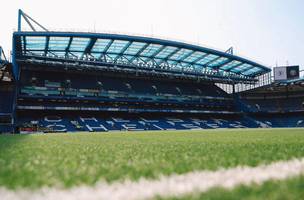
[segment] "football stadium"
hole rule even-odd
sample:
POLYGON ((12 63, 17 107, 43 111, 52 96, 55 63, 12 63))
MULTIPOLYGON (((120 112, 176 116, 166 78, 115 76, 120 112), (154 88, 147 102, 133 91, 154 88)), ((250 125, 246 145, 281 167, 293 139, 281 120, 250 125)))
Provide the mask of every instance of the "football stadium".
POLYGON ((153 37, 105 33, 51 31, 19 9, 18 30, 13 32, 11 55, 6 55, 4 49, 0 49, 0 199, 161 199, 304 199, 304 75, 299 66, 278 66, 272 69, 256 61, 234 54, 233 48, 223 51, 193 44, 153 37), (32 30, 22 30, 25 22, 32 30))

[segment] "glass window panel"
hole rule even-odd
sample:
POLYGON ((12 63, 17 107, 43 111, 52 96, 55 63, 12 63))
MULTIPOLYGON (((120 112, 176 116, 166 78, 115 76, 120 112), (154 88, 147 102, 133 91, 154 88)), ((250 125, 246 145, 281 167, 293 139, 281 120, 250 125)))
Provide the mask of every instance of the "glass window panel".
POLYGON ((90 38, 73 38, 71 45, 69 49, 71 51, 84 51, 86 47, 87 47, 90 40, 90 38))
POLYGON ((70 37, 50 37, 49 41, 49 45, 48 49, 51 51, 65 51, 69 43, 70 39, 70 37))
POLYGON ((46 45, 46 37, 36 36, 27 36, 26 39, 26 50, 44 50, 46 45))
POLYGON ((105 48, 111 43, 111 40, 109 39, 98 39, 95 43, 91 51, 92 52, 104 52, 105 48))

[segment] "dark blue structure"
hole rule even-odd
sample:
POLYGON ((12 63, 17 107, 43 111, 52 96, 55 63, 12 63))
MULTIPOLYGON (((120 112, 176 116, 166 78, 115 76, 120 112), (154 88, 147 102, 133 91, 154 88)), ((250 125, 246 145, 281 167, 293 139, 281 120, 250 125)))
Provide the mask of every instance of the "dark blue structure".
MULTIPOLYGON (((137 130, 199 129, 208 128, 227 128, 268 127, 269 123, 258 121, 257 116, 250 113, 259 113, 264 110, 255 110, 247 100, 248 93, 239 95, 234 92, 235 85, 257 85, 265 75, 269 75, 270 69, 260 64, 238 56, 232 55, 232 51, 224 52, 199 46, 184 43, 153 38, 126 35, 64 32, 51 32, 23 12, 19 11, 18 31, 13 33, 13 45, 11 71, 13 75, 11 82, 0 81, 0 115, 5 116, 0 124, 0 132, 43 132, 137 130), (22 17, 34 31, 22 31, 21 22, 22 17), (233 88, 233 93, 229 94, 219 87, 219 83, 233 88), (38 32, 36 26, 44 31, 38 32)), ((297 127, 302 125, 299 117, 297 127)))

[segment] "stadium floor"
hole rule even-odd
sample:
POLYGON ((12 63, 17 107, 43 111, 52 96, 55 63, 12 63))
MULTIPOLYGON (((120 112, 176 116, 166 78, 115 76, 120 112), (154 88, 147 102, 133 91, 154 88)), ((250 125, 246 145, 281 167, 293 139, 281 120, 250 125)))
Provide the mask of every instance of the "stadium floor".
MULTIPOLYGON (((113 133, 80 133, 58 134, 16 135, 0 135, 0 187, 14 191, 20 189, 38 189, 44 187, 72 188, 82 185, 93 186, 101 181, 105 181, 110 183, 127 180, 135 181, 143 177, 153 180, 158 178, 162 175, 169 176, 173 174, 183 174, 195 171, 206 170, 214 171, 223 168, 231 168, 239 166, 258 166, 262 164, 268 164, 275 161, 287 160, 304 157, 304 129, 226 129, 222 130, 172 131, 113 133)), ((214 189, 201 195, 187 196, 186 199, 199 199, 209 197, 206 199, 218 199, 223 196, 227 199, 234 199, 240 197, 252 199, 260 197, 264 194, 272 199, 280 199, 275 194, 278 188, 283 187, 282 192, 295 194, 286 198, 288 199, 304 193, 293 186, 303 187, 303 178, 299 177, 283 181, 270 181, 260 186, 241 186, 229 191, 214 189)))

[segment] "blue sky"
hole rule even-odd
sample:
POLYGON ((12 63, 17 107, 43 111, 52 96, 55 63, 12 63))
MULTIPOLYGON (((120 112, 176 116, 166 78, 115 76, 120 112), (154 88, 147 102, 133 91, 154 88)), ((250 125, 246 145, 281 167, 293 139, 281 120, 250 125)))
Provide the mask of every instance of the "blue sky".
POLYGON ((79 1, 59 0, 46 1, 42 0, 1 0, 0 13, 1 24, 0 29, 0 43, 7 53, 11 48, 11 38, 13 30, 17 28, 17 11, 19 7, 49 29, 55 28, 61 30, 84 31, 94 31, 101 32, 106 31, 150 35, 201 44, 205 46, 225 50, 233 46, 236 54, 246 57, 270 67, 277 65, 298 64, 304 69, 304 1, 300 0, 179 0, 92 0, 79 1))

